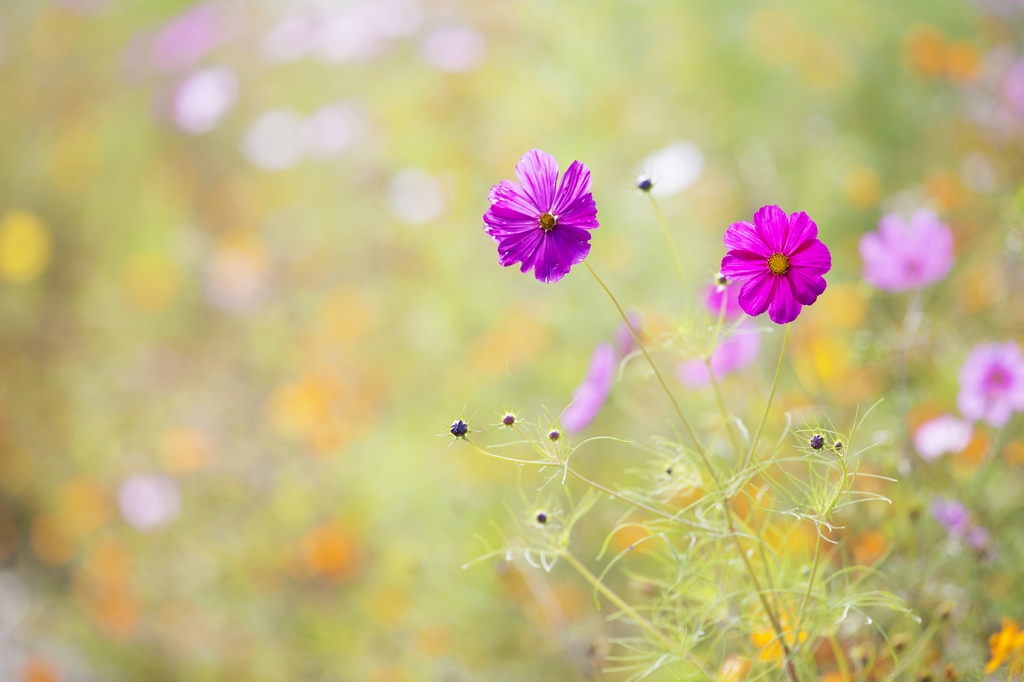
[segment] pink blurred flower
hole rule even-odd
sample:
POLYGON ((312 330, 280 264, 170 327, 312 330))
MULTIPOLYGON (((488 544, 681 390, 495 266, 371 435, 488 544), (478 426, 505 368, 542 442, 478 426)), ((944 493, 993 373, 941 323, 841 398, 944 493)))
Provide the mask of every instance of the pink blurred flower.
POLYGON ((336 157, 348 148, 362 132, 364 126, 362 113, 357 106, 350 103, 337 103, 322 107, 311 115, 303 124, 303 141, 306 152, 313 158, 323 160, 336 157))
POLYGON ((970 515, 962 503, 956 500, 944 498, 938 498, 933 501, 931 508, 931 513, 946 529, 950 534, 964 534, 970 526, 970 515))
POLYGON ((629 326, 624 322, 619 323, 615 330, 613 339, 615 345, 615 349, 619 357, 624 357, 635 350, 637 346, 632 334, 630 328, 639 336, 642 331, 642 319, 639 313, 634 310, 630 310, 626 316, 629 321, 629 326))
POLYGON ((611 343, 602 343, 597 346, 591 360, 586 377, 574 392, 572 404, 564 411, 560 422, 567 432, 579 432, 589 425, 598 414, 606 401, 613 385, 616 367, 616 355, 611 343))
POLYGON ((1013 114, 1019 118, 1024 118, 1024 60, 1020 60, 1013 65, 1006 74, 1003 83, 1003 95, 1006 103, 1013 114))
POLYGON ((285 18, 268 32, 263 41, 262 46, 264 55, 271 63, 289 63, 299 60, 309 52, 313 43, 315 27, 311 19, 301 14, 295 14, 285 18))
MULTIPOLYGON (((739 325, 734 333, 721 342, 712 354, 710 360, 711 370, 716 380, 720 380, 730 373, 743 369, 753 363, 760 351, 760 335, 752 323, 744 322, 739 325)), ((693 359, 681 363, 677 368, 677 377, 680 382, 690 388, 697 389, 710 384, 711 378, 707 367, 702 360, 693 359)))
POLYGON ((179 84, 172 98, 172 119, 179 129, 187 133, 198 135, 212 131, 232 107, 236 99, 238 91, 238 79, 234 71, 226 67, 214 67, 196 72, 188 76, 179 84))
POLYGON ((204 3, 195 6, 164 25, 157 35, 151 50, 151 59, 154 66, 160 71, 174 71, 187 69, 194 66, 211 51, 220 45, 226 39, 227 29, 221 17, 210 4, 204 3))
POLYGON ((738 284, 722 286, 710 285, 705 289, 704 300, 705 307, 711 316, 717 319, 722 308, 723 298, 725 301, 724 318, 729 321, 736 320, 744 314, 739 302, 740 287, 738 284))
POLYGON ((892 292, 923 288, 945 277, 953 264, 953 236, 949 227, 938 219, 936 215, 926 210, 916 210, 908 221, 896 214, 885 215, 878 224, 878 231, 865 234, 861 239, 859 250, 864 264, 863 275, 865 280, 878 288, 892 292))
POLYGON ((473 29, 462 27, 447 27, 434 30, 424 38, 421 47, 423 56, 426 62, 439 71, 454 73, 474 71, 481 66, 486 57, 487 48, 484 36, 473 29))
POLYGON ((973 436, 973 428, 970 422, 957 418, 951 415, 944 415, 928 421, 917 428, 913 436, 914 445, 919 455, 924 459, 930 461, 948 453, 956 453, 965 449, 973 436))
POLYGON ((968 355, 959 373, 960 389, 957 400, 960 411, 967 419, 982 420, 995 427, 1002 427, 1008 422, 1013 412, 1024 412, 1024 357, 1018 344, 1012 341, 1001 343, 989 343, 976 346, 968 355))
POLYGON ((151 474, 136 474, 123 481, 118 493, 119 507, 126 521, 138 530, 146 531, 171 522, 176 518, 180 510, 180 493, 176 482, 167 476, 151 474))

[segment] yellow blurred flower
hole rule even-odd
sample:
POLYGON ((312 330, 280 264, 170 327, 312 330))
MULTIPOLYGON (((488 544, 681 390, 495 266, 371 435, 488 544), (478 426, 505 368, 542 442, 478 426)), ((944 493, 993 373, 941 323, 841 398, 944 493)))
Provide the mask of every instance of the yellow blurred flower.
POLYGON ((270 408, 272 426, 279 435, 299 439, 305 439, 314 435, 318 429, 332 419, 336 403, 341 399, 342 385, 336 378, 310 374, 279 388, 272 398, 270 408))
POLYGON ((8 212, 0 222, 0 277, 14 283, 27 283, 37 278, 46 268, 50 262, 52 246, 50 233, 41 219, 34 213, 24 210, 14 210, 8 212))
POLYGON ((84 476, 74 478, 66 482, 61 486, 58 496, 58 504, 54 515, 66 536, 73 541, 78 541, 90 535, 100 528, 110 516, 113 506, 109 493, 98 481, 84 476))
POLYGON ((1013 466, 1018 466, 1024 464, 1024 443, 1016 441, 1007 444, 1003 451, 1003 456, 1007 463, 1013 466))
POLYGON ((935 77, 943 73, 946 63, 946 50, 947 40, 945 34, 939 29, 930 25, 919 25, 911 28, 905 35, 903 45, 904 60, 907 67, 913 74, 924 77, 935 77))
POLYGON ((946 211, 962 208, 967 204, 968 198, 966 186, 958 174, 950 171, 938 171, 929 177, 925 182, 927 194, 936 200, 941 210, 946 211))
POLYGON ((180 288, 180 277, 178 269, 174 262, 162 253, 144 253, 132 256, 126 263, 122 272, 121 284, 127 301, 134 309, 142 311, 156 311, 164 308, 175 299, 180 288))
POLYGON ((746 677, 752 665, 749 659, 734 654, 727 657, 723 662, 718 672, 717 678, 717 682, 742 682, 746 677))
POLYGON ((50 174, 54 187, 65 192, 73 192, 86 188, 96 175, 101 155, 99 140, 94 127, 80 124, 63 128, 56 137, 50 160, 50 174))
POLYGON ((860 565, 870 566, 879 560, 885 553, 888 547, 888 542, 885 536, 880 532, 875 530, 871 530, 860 534, 853 540, 853 558, 856 563, 860 565))
POLYGON ((301 540, 299 548, 299 557, 305 573, 308 577, 324 578, 335 581, 344 580, 353 577, 362 562, 361 549, 355 536, 345 528, 333 523, 327 523, 310 530, 301 540))
POLYGON ((67 563, 73 555, 75 547, 66 532, 52 515, 46 514, 37 517, 32 521, 30 538, 32 548, 37 557, 44 563, 51 566, 61 566, 67 563))
POLYGON ((172 475, 180 475, 190 473, 204 469, 209 465, 212 459, 215 446, 212 436, 206 431, 201 429, 185 427, 176 427, 164 431, 160 438, 159 447, 159 453, 164 469, 172 475))
POLYGON ((991 635, 989 639, 990 659, 984 670, 986 674, 991 674, 1001 666, 1006 660, 1012 656, 1011 668, 1018 671, 1024 663, 1024 633, 1020 629, 1018 621, 1008 618, 1003 618, 1000 631, 991 635))
POLYGON ((945 71, 948 78, 953 82, 959 84, 967 84, 976 80, 980 74, 981 68, 981 57, 977 49, 972 43, 963 40, 950 43, 945 51, 945 71))
POLYGON ((850 204, 858 208, 865 209, 876 205, 880 199, 882 190, 880 180, 874 169, 865 165, 857 165, 847 175, 843 184, 844 195, 850 204))
MULTIPOLYGON (((769 628, 762 628, 751 633, 751 642, 758 651, 758 661, 775 661, 782 665, 784 657, 784 650, 781 642, 773 629, 769 628)), ((797 644, 797 637, 784 620, 782 624, 783 639, 787 647, 791 649, 797 644)), ((806 631, 801 630, 799 634, 800 643, 806 642, 808 635, 806 631)))

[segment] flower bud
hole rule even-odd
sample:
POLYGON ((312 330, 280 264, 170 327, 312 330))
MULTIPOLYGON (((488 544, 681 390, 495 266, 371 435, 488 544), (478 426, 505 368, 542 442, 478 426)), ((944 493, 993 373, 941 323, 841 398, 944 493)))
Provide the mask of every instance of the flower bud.
POLYGON ((468 424, 461 419, 459 419, 452 423, 450 429, 450 433, 456 438, 465 438, 465 437, 469 430, 468 424))
POLYGON ((815 450, 820 450, 824 445, 824 438, 820 434, 816 434, 810 438, 810 446, 815 450))
POLYGON ((510 413, 506 413, 503 418, 502 422, 506 427, 510 427, 515 424, 516 418, 514 414, 510 413))
POLYGON ((542 510, 540 510, 535 513, 535 522, 538 527, 546 525, 549 519, 547 512, 542 510))
POLYGON ((554 441, 558 441, 561 436, 561 432, 554 428, 548 435, 549 439, 554 442, 554 441))
POLYGON ((636 184, 637 188, 644 192, 648 192, 653 188, 653 183, 650 177, 646 175, 642 175, 637 178, 636 184))

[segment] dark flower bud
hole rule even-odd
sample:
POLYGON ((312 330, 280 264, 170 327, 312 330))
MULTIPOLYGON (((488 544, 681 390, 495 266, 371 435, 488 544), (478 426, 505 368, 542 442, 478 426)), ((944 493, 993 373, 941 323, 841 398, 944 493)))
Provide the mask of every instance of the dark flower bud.
POLYGON ((843 448, 843 444, 841 440, 837 440, 834 444, 834 449, 836 450, 840 450, 843 448))
POLYGON ((722 273, 718 273, 715 279, 716 284, 720 286, 725 286, 730 282, 722 273))
POLYGON ((515 415, 508 413, 503 417, 502 422, 505 426, 511 427, 516 421, 515 415))
POLYGON ((450 433, 457 438, 464 438, 469 430, 468 424, 461 419, 459 419, 452 423, 450 429, 450 433))
POLYGON ((549 439, 554 442, 554 441, 558 441, 562 434, 556 429, 551 431, 548 435, 549 439))
POLYGON ((669 466, 666 466, 665 471, 666 475, 672 475, 673 471, 673 467, 671 465, 667 465, 669 466))
POLYGON ((544 511, 537 511, 535 515, 535 520, 538 525, 545 525, 549 519, 548 514, 544 511))
POLYGON ((653 183, 650 177, 645 175, 643 175, 637 178, 636 184, 637 188, 642 191, 646 192, 650 191, 653 186, 653 183))
POLYGON ((810 446, 815 450, 820 450, 824 445, 824 438, 820 434, 816 434, 810 438, 810 446))

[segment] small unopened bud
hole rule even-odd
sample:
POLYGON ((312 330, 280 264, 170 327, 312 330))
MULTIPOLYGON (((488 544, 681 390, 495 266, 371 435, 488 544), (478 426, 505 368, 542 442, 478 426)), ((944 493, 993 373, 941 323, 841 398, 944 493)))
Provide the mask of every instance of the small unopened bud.
POLYGON ((551 431, 548 435, 549 439, 554 442, 554 441, 558 441, 562 434, 556 429, 551 431))
POLYGON ((840 450, 843 448, 843 444, 841 440, 837 440, 834 444, 834 446, 833 446, 835 450, 840 450))
POLYGON ((820 450, 824 445, 824 438, 820 434, 816 434, 810 438, 810 446, 815 450, 820 450))
POLYGON ((716 284, 720 286, 726 286, 730 281, 721 273, 717 273, 715 280, 716 284))
POLYGON ((644 192, 648 192, 653 188, 653 183, 650 177, 646 175, 642 175, 637 178, 636 184, 637 188, 644 192))
POLYGON ((461 419, 459 419, 451 424, 450 431, 451 435, 457 438, 464 438, 469 430, 468 424, 461 419))
POLYGON ((502 422, 505 426, 509 427, 513 426, 516 420, 515 414, 508 413, 503 416, 502 422))
POLYGON ((535 521, 538 526, 543 526, 548 522, 549 518, 547 512, 543 511, 537 511, 535 515, 535 521))

